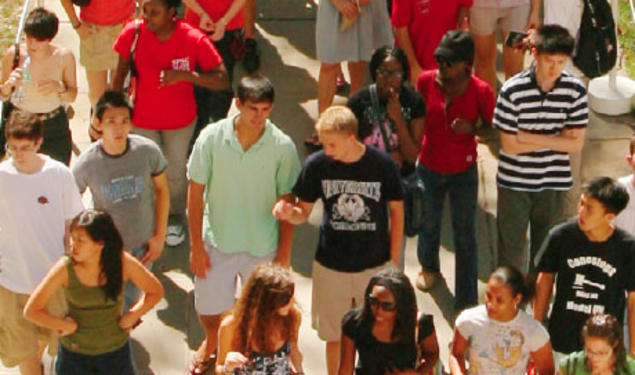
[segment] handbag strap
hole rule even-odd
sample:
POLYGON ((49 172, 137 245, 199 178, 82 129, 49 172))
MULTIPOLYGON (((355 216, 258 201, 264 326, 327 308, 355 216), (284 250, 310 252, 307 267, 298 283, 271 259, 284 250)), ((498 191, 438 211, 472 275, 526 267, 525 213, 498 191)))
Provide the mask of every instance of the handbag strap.
POLYGON ((379 99, 378 97, 376 84, 372 84, 369 88, 373 112, 373 116, 380 130, 381 135, 386 149, 386 153, 390 151, 390 142, 385 129, 382 123, 380 115, 381 111, 379 103, 379 99))
POLYGON ((140 32, 140 27, 141 21, 138 17, 135 20, 135 29, 134 34, 133 41, 131 45, 129 58, 130 62, 130 67, 131 75, 136 76, 137 72, 136 71, 136 67, 134 61, 134 55, 136 51, 137 46, 140 32))
POLYGON ((16 69, 18 66, 20 58, 20 47, 19 43, 15 43, 14 46, 14 50, 15 50, 13 59, 12 64, 12 70, 16 69))

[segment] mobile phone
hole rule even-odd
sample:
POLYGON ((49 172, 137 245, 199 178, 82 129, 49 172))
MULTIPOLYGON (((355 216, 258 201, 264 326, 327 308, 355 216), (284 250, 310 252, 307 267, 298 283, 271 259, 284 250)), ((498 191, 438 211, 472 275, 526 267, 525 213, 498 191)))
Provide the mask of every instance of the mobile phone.
POLYGON ((527 35, 526 33, 520 31, 510 30, 505 41, 505 45, 509 47, 516 48, 522 48, 522 44, 523 40, 527 35))

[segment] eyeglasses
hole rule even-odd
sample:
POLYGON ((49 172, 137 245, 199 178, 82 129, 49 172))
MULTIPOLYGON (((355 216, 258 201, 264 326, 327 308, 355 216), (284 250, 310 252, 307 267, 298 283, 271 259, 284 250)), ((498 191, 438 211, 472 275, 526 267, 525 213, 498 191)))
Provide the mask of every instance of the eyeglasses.
POLYGON ((439 66, 443 65, 449 67, 450 67, 457 63, 458 61, 451 60, 445 57, 441 56, 435 56, 436 61, 439 66))
POLYGON ((613 350, 609 349, 610 350, 600 351, 592 351, 588 349, 585 348, 585 352, 588 358, 589 357, 606 357, 611 354, 612 354, 613 350))
POLYGON ((402 79, 404 75, 405 74, 401 71, 389 71, 382 68, 381 68, 377 70, 377 74, 378 74, 384 78, 389 79, 402 79))
POLYGON ((370 295, 367 295, 367 300, 369 304, 372 308, 380 308, 385 311, 390 312, 395 311, 397 308, 397 304, 394 302, 382 302, 377 299, 377 298, 370 295))

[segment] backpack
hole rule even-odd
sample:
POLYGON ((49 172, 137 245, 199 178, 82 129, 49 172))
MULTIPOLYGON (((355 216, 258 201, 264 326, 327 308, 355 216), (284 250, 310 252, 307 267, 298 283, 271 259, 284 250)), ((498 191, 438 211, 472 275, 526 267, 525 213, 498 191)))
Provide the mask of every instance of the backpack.
POLYGON ((611 8, 607 0, 584 0, 584 8, 579 33, 579 40, 577 44, 573 59, 574 65, 582 71, 587 77, 592 78, 604 75, 612 69, 615 65, 617 57, 617 40, 615 26, 611 8))

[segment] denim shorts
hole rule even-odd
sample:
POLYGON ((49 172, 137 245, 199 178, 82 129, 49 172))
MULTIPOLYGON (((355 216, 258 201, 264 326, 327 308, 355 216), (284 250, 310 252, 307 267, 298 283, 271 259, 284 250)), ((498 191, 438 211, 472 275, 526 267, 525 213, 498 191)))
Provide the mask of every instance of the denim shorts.
POLYGON ((85 375, 89 374, 110 375, 135 375, 131 354, 130 342, 128 341, 122 347, 111 352, 95 355, 89 355, 73 352, 65 348, 61 344, 59 347, 55 368, 56 373, 60 375, 85 375))

